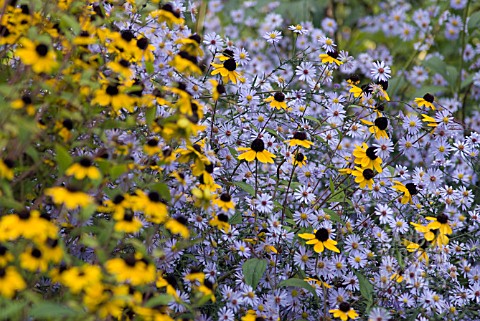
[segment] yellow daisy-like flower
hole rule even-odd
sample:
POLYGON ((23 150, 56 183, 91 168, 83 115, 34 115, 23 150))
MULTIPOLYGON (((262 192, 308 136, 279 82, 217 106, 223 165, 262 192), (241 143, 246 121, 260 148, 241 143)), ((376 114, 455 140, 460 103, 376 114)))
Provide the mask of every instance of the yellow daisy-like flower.
POLYGON ((453 233, 451 226, 449 224, 448 220, 448 216, 444 214, 440 214, 436 216, 438 217, 426 217, 427 220, 432 221, 432 222, 427 225, 427 228, 434 229, 438 229, 440 233, 441 234, 445 235, 449 235, 453 233))
POLYGON ((369 126, 369 132, 373 134, 374 134, 376 139, 383 137, 388 139, 389 137, 386 131, 385 131, 388 126, 388 119, 385 117, 377 117, 374 122, 367 121, 362 119, 361 122, 369 126))
POLYGON ((365 169, 369 169, 373 170, 374 168, 380 174, 383 170, 381 165, 383 160, 375 154, 377 147, 368 147, 367 143, 362 143, 362 146, 357 145, 353 153, 355 157, 354 163, 361 165, 361 167, 365 169))
POLYGON ((14 163, 12 160, 8 159, 0 159, 0 179, 3 179, 12 180, 14 176, 13 167, 14 167, 14 163))
POLYGON ((176 25, 183 25, 184 23, 184 19, 180 17, 180 13, 178 11, 174 10, 172 4, 168 3, 165 3, 160 10, 157 10, 150 13, 152 17, 157 19, 159 23, 164 22, 166 22, 170 28, 175 24, 176 25))
POLYGON ((430 108, 433 110, 435 110, 435 106, 433 104, 434 100, 434 96, 428 93, 424 95, 423 98, 415 98, 415 103, 417 103, 417 106, 420 107, 425 107, 430 108))
POLYGON ((422 245, 406 240, 404 240, 403 243, 406 247, 407 251, 412 253, 414 252, 417 254, 420 261, 425 261, 428 265, 429 261, 429 258, 426 249, 428 246, 428 242, 425 240, 422 244, 422 245))
POLYGON ((129 283, 134 286, 147 284, 154 281, 156 276, 155 270, 155 266, 139 256, 135 256, 132 254, 124 258, 115 258, 110 260, 105 263, 105 267, 108 272, 116 277, 117 281, 121 282, 125 282, 129 283))
POLYGON ((261 138, 256 138, 251 144, 250 148, 239 147, 237 151, 244 151, 244 153, 240 154, 238 157, 239 160, 245 159, 247 162, 251 162, 256 159, 262 163, 274 163, 274 159, 276 156, 265 149, 265 144, 261 138))
POLYGON ((129 61, 125 59, 120 59, 117 61, 111 61, 107 63, 107 67, 124 78, 129 79, 132 77, 133 73, 132 69, 130 67, 131 65, 129 61))
POLYGON ((219 74, 223 77, 223 82, 227 84, 229 80, 230 81, 235 84, 239 81, 240 78, 242 78, 239 73, 235 71, 238 65, 236 62, 233 58, 230 58, 226 60, 221 64, 217 64, 213 63, 211 65, 215 68, 210 75, 214 75, 219 74))
POLYGON ((171 233, 175 234, 179 234, 184 238, 189 238, 190 236, 190 232, 187 226, 188 221, 187 220, 184 216, 178 216, 174 218, 170 218, 165 224, 165 226, 171 233))
POLYGON ((219 84, 218 81, 214 80, 215 79, 210 79, 209 82, 211 83, 212 89, 212 97, 214 101, 216 101, 221 97, 219 96, 223 94, 226 92, 225 88, 223 84, 219 84))
POLYGON ((100 172, 97 168, 93 166, 91 159, 84 157, 79 162, 75 163, 68 168, 65 173, 68 176, 74 176, 78 180, 82 180, 86 177, 92 180, 98 180, 101 176, 100 172))
POLYGON ((0 296, 8 298, 12 298, 16 292, 25 289, 26 284, 21 276, 13 266, 9 266, 4 268, 0 266, 0 296))
POLYGON ((355 319, 359 316, 358 315, 355 310, 351 308, 350 304, 346 302, 341 302, 338 309, 333 309, 328 312, 333 313, 334 318, 339 318, 343 321, 347 321, 349 317, 351 319, 355 319))
POLYGON ((158 224, 164 223, 168 218, 168 209, 166 204, 162 200, 160 196, 156 191, 152 191, 148 193, 148 194, 140 190, 136 192, 137 196, 133 200, 132 206, 133 210, 143 211, 145 216, 148 221, 158 224))
POLYGON ((405 184, 405 185, 398 181, 393 181, 394 185, 391 187, 394 189, 402 193, 403 193, 403 195, 401 201, 402 204, 406 204, 408 203, 413 204, 412 197, 412 195, 416 195, 418 192, 416 188, 416 184, 410 183, 405 184))
POLYGON ((117 114, 123 107, 130 112, 134 112, 134 105, 135 99, 125 93, 125 87, 114 83, 109 84, 105 84, 102 88, 95 91, 95 96, 90 103, 94 104, 98 104, 101 106, 111 106, 117 114))
POLYGON ((28 270, 34 272, 45 272, 48 267, 48 262, 45 258, 42 252, 39 248, 33 247, 20 254, 20 264, 23 269, 28 270))
POLYGON ((127 233, 137 233, 143 226, 142 221, 136 217, 135 216, 133 212, 129 210, 126 210, 122 215, 121 219, 116 216, 115 218, 116 222, 114 226, 114 230, 117 231, 127 233))
POLYGON ((285 99, 285 95, 281 92, 276 92, 275 94, 263 100, 266 102, 269 102, 271 107, 276 109, 278 110, 282 109, 287 110, 288 107, 287 106, 285 99))
POLYGON ((303 153, 299 152, 296 152, 292 154, 292 159, 291 161, 294 166, 303 167, 307 162, 307 158, 303 153))
POLYGON ((178 39, 174 42, 177 44, 181 44, 180 50, 188 52, 189 54, 194 56, 201 57, 204 55, 203 51, 200 46, 201 42, 201 38, 198 34, 194 34, 190 36, 191 37, 178 39))
POLYGON ((432 117, 425 114, 421 114, 422 118, 422 122, 428 123, 427 124, 427 126, 430 127, 437 127, 439 123, 438 122, 437 120, 432 117))
POLYGON ((55 53, 47 44, 43 43, 35 43, 25 37, 20 40, 21 47, 18 48, 15 53, 21 60, 23 64, 31 66, 35 73, 49 73, 53 71, 58 65, 55 53))
POLYGON ((305 132, 294 132, 293 137, 293 138, 289 140, 285 140, 284 142, 290 144, 288 145, 292 147, 297 146, 301 146, 305 148, 310 148, 314 143, 308 140, 307 141, 307 136, 305 132))
POLYGON ((9 262, 13 261, 14 257, 9 251, 8 248, 0 244, 0 268, 5 267, 9 262))
POLYGON ((215 204, 221 209, 226 212, 231 209, 233 209, 235 208, 235 204, 232 200, 232 198, 230 194, 225 192, 220 195, 220 197, 215 198, 213 201, 214 205, 215 204))
POLYGON ((94 265, 85 264, 79 267, 75 266, 68 269, 62 272, 56 277, 52 276, 52 280, 53 279, 61 283, 69 288, 72 293, 76 294, 87 288, 88 286, 99 283, 102 277, 103 273, 100 266, 94 265))
POLYGON ((226 233, 228 233, 230 230, 230 225, 228 222, 228 216, 225 214, 221 213, 217 215, 213 215, 213 217, 209 222, 210 225, 219 229, 220 229, 226 233))
POLYGON ((318 253, 323 252, 325 248, 337 253, 340 253, 340 250, 335 246, 337 242, 329 238, 330 234, 326 228, 321 228, 316 230, 312 233, 303 233, 298 235, 300 238, 308 240, 305 244, 314 245, 314 251, 318 253))
POLYGON ((191 55, 185 51, 181 51, 176 55, 174 56, 173 60, 171 60, 169 64, 176 70, 180 73, 189 75, 194 74, 200 75, 202 72, 198 65, 198 61, 196 56, 191 55))
POLYGON ((14 214, 3 215, 0 220, 0 241, 15 240, 21 237, 38 242, 44 242, 49 237, 56 237, 59 228, 53 223, 42 217, 39 211, 33 210, 32 211, 24 210, 14 214))
POLYGON ((338 55, 338 52, 336 51, 330 51, 325 54, 320 54, 319 57, 321 59, 322 63, 326 63, 330 64, 334 63, 339 66, 343 64, 344 63, 337 59, 338 55))
POLYGON ((79 207, 84 207, 88 205, 93 203, 93 198, 89 195, 85 193, 72 188, 67 186, 67 188, 58 186, 59 187, 55 187, 49 188, 45 190, 45 195, 50 196, 55 204, 60 205, 65 205, 67 209, 71 209, 71 210, 75 209, 79 207))
POLYGON ((363 169, 359 167, 355 166, 355 170, 351 171, 351 175, 355 176, 355 182, 359 184, 360 188, 364 189, 367 185, 370 190, 373 188, 373 182, 374 184, 373 178, 375 175, 372 169, 363 169))
MULTIPOLYGON (((421 225, 416 223, 410 222, 411 225, 414 226, 416 231, 423 234, 424 237, 426 241, 431 242, 435 245, 439 247, 443 247, 443 246, 448 244, 449 240, 448 235, 447 237, 445 233, 440 233, 439 229, 440 229, 441 224, 434 224, 430 223, 426 226, 421 225)), ((446 229, 448 232, 448 228, 444 228, 444 232, 446 229)))

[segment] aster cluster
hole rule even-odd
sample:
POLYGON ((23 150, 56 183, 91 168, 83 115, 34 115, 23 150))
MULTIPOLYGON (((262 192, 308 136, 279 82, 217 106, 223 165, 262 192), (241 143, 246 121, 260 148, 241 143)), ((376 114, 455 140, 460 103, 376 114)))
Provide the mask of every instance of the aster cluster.
MULTIPOLYGON (((333 17, 322 17, 321 22, 298 21, 284 10, 285 3, 246 1, 234 5, 220 1, 109 1, 90 3, 75 0, 46 3, 0 0, 1 123, 0 128, 0 317, 9 319, 174 320, 349 320, 477 320, 480 301, 480 204, 478 194, 480 135, 479 111, 469 106, 480 98, 480 50, 475 50, 477 15, 471 15, 471 1, 454 1, 417 8, 403 1, 379 2, 383 13, 358 19, 359 30, 346 32, 333 17), (363 38, 381 34, 385 44, 355 43, 355 32, 363 38), (458 53, 437 51, 435 44, 460 43, 458 53), (399 37, 405 46, 389 43, 399 37), (464 56, 457 71, 456 57, 464 56), (411 51, 405 66, 405 48, 411 51)), ((359 2, 350 9, 365 10, 359 2)))

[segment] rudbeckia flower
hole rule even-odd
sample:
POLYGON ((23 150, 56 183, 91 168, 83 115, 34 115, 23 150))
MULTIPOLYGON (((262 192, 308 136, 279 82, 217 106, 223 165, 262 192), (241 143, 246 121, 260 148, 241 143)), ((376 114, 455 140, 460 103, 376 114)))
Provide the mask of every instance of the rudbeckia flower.
POLYGON ((369 126, 369 132, 373 134, 374 134, 376 139, 383 137, 388 139, 389 137, 385 130, 388 126, 388 119, 385 117, 377 117, 374 122, 372 122, 362 119, 361 122, 369 126))
POLYGON ((105 83, 102 88, 95 91, 95 96, 90 103, 94 104, 98 104, 101 106, 111 106, 117 114, 123 107, 130 112, 134 112, 134 103, 135 99, 125 93, 125 86, 122 86, 116 83, 105 83))
POLYGON ((13 261, 14 257, 9 251, 8 248, 0 244, 0 268, 3 267, 5 267, 9 262, 13 261))
POLYGON ((169 64, 178 72, 186 75, 195 74, 200 75, 202 72, 198 66, 198 62, 197 57, 194 56, 185 51, 181 51, 176 55, 174 56, 173 60, 171 60, 169 64))
POLYGON ((228 216, 225 214, 221 213, 217 215, 213 214, 213 218, 209 221, 209 224, 214 227, 216 227, 226 233, 228 233, 230 230, 230 225, 228 222, 228 216))
POLYGON ((295 146, 301 146, 305 148, 310 148, 314 143, 308 140, 307 141, 307 136, 305 132, 294 132, 293 137, 293 138, 289 140, 285 140, 284 142, 290 144, 288 145, 292 147, 295 146))
POLYGON ((373 182, 374 184, 373 178, 375 175, 372 169, 363 169, 359 167, 355 167, 355 170, 351 171, 351 175, 355 176, 355 182, 359 184, 360 188, 364 189, 367 185, 370 190, 373 188, 373 182))
POLYGON ((354 163, 361 165, 365 169, 371 169, 371 170, 375 169, 378 173, 382 173, 383 170, 381 165, 383 160, 375 154, 377 147, 368 147, 367 143, 362 143, 362 146, 357 145, 353 153, 355 157, 354 163))
POLYGON ((41 216, 39 211, 33 210, 32 211, 24 210, 14 214, 3 215, 0 220, 0 241, 11 240, 15 240, 21 237, 38 242, 43 242, 49 237, 56 237, 59 228, 53 223, 41 216))
POLYGON ((155 46, 151 44, 150 43, 147 37, 139 37, 136 41, 136 47, 139 49, 134 51, 134 58, 132 58, 136 61, 141 61, 142 58, 149 62, 154 61, 155 58, 153 52, 155 50, 155 46))
POLYGON ((60 245, 59 241, 57 237, 52 238, 48 237, 44 243, 40 246, 40 250, 42 251, 43 256, 47 261, 55 263, 60 263, 64 255, 62 247, 60 245))
POLYGON ((223 81, 224 83, 228 83, 229 79, 232 83, 236 84, 237 82, 241 77, 239 73, 235 71, 238 65, 234 59, 230 58, 226 60, 221 64, 217 64, 213 63, 211 65, 215 68, 210 75, 214 75, 219 74, 223 77, 223 81))
POLYGON ((116 222, 114 226, 114 230, 117 231, 127 233, 136 233, 141 229, 143 225, 141 220, 136 217, 135 216, 133 212, 129 210, 126 210, 122 215, 120 218, 118 214, 114 217, 116 222))
POLYGON ((116 73, 120 75, 125 79, 129 79, 132 77, 133 73, 132 69, 130 67, 131 65, 129 61, 125 59, 120 59, 117 61, 111 61, 107 63, 107 67, 116 73))
POLYGON ((438 229, 440 233, 441 234, 445 235, 449 235, 453 233, 448 221, 448 216, 442 213, 442 214, 437 215, 437 217, 426 217, 427 220, 432 221, 432 222, 427 225, 427 228, 434 229, 438 229))
POLYGON ((412 199, 412 195, 416 195, 418 192, 414 183, 408 183, 405 185, 398 181, 393 181, 394 185, 391 187, 394 189, 402 193, 403 193, 403 195, 401 201, 402 204, 413 203, 412 199))
POLYGON ((174 218, 170 218, 166 223, 165 226, 172 234, 179 234, 184 238, 188 238, 190 237, 190 233, 188 227, 186 226, 188 222, 186 218, 183 216, 178 216, 174 218))
POLYGON ((161 151, 159 144, 158 146, 159 140, 156 138, 151 138, 153 139, 149 139, 143 148, 144 152, 149 156, 152 156, 160 153, 161 151))
POLYGON ((435 110, 435 106, 433 104, 434 100, 434 96, 428 93, 424 95, 423 98, 415 98, 415 103, 417 103, 417 106, 420 107, 425 107, 430 108, 433 110, 435 110))
POLYGON ((156 272, 155 266, 142 257, 131 254, 124 258, 116 258, 109 260, 105 263, 105 268, 110 274, 114 275, 118 282, 125 282, 130 284, 134 286, 147 284, 155 280, 156 272))
POLYGON ((12 108, 17 109, 25 109, 28 115, 33 116, 35 113, 35 108, 33 104, 32 99, 29 95, 24 95, 19 99, 14 100, 11 104, 12 108))
POLYGON ((65 205, 67 209, 73 210, 79 207, 84 207, 88 205, 93 203, 93 198, 89 195, 85 193, 70 187, 62 187, 59 186, 55 187, 49 188, 45 190, 45 195, 50 196, 56 205, 65 205))
POLYGON ((306 165, 307 158, 303 153, 299 152, 296 152, 292 154, 292 164, 295 166, 302 167, 305 165, 306 165))
POLYGON ((16 292, 25 289, 26 285, 25 281, 13 266, 6 267, 0 267, 0 295, 7 298, 13 298, 16 292))
POLYGON ((320 54, 319 57, 322 61, 322 63, 326 63, 330 64, 334 63, 339 66, 343 64, 344 63, 337 59, 338 57, 338 53, 335 49, 334 51, 326 51, 328 52, 324 54, 320 54))
POLYGON ((0 179, 2 179, 4 178, 8 180, 12 180, 14 176, 13 167, 14 167, 14 163, 12 160, 8 159, 0 159, 0 179))
POLYGON ((214 101, 217 101, 219 99, 220 95, 224 94, 226 92, 225 87, 223 84, 219 84, 218 81, 214 80, 215 79, 210 79, 209 82, 211 83, 212 89, 212 97, 214 101))
POLYGON ((184 19, 180 17, 180 13, 178 11, 174 10, 172 5, 171 3, 167 3, 163 5, 161 9, 151 12, 152 17, 157 19, 159 23, 164 22, 166 22, 170 28, 175 24, 180 25, 184 24, 184 19))
POLYGON ((313 244, 315 252, 319 253, 323 252, 325 248, 337 253, 340 253, 340 250, 335 246, 337 242, 329 238, 330 232, 325 228, 321 228, 313 231, 315 233, 303 233, 298 235, 300 238, 308 240, 305 244, 313 244))
POLYGON ((422 118, 422 122, 428 123, 427 124, 427 126, 430 127, 437 127, 439 123, 436 119, 432 117, 425 114, 421 114, 422 118))
POLYGON ((198 34, 194 34, 186 38, 181 38, 176 40, 175 43, 177 44, 181 44, 180 51, 185 51, 191 55, 194 56, 198 57, 202 57, 204 54, 202 49, 200 46, 201 42, 201 38, 198 34))
POLYGON ((282 109, 287 110, 287 105, 285 99, 285 95, 281 92, 276 92, 275 94, 263 100, 266 102, 269 102, 271 107, 276 109, 278 110, 282 109))
POLYGON ((70 291, 74 294, 80 293, 81 291, 94 284, 99 283, 101 279, 103 274, 101 269, 98 265, 94 265, 85 264, 81 266, 77 266, 69 268, 62 272, 58 276, 58 281, 70 289, 70 291))
POLYGON ((65 175, 70 176, 74 176, 78 180, 82 180, 86 177, 92 180, 98 180, 101 176, 100 172, 97 168, 93 166, 91 159, 87 158, 88 157, 84 157, 78 162, 73 164, 66 170, 65 175))
POLYGON ((328 312, 333 313, 334 318, 339 318, 343 321, 347 321, 349 317, 351 319, 355 319, 359 316, 358 315, 355 310, 351 308, 350 304, 346 302, 341 302, 338 309, 333 309, 328 312))
POLYGON ((34 247, 29 249, 28 249, 20 255, 20 264, 23 269, 28 270, 34 272, 45 272, 48 267, 48 262, 43 255, 42 251, 38 248, 34 247))
POLYGON ((407 251, 412 253, 414 252, 417 254, 420 261, 425 261, 428 265, 429 261, 429 258, 427 253, 426 250, 428 246, 428 241, 424 240, 422 244, 415 243, 407 240, 404 240, 403 244, 406 246, 407 251))
POLYGON ((221 197, 216 198, 213 202, 215 204, 221 209, 226 212, 231 209, 235 209, 235 205, 230 194, 226 193, 223 193, 219 196, 221 197))
POLYGON ((15 53, 21 60, 23 64, 31 66, 35 73, 49 73, 55 69, 58 65, 54 51, 45 43, 35 43, 25 37, 20 40, 21 47, 18 48, 15 53))
POLYGON ((250 148, 239 147, 238 150, 240 151, 244 151, 244 153, 240 154, 238 157, 239 160, 245 159, 246 161, 251 162, 256 159, 262 163, 274 163, 273 157, 274 159, 276 156, 265 149, 265 144, 261 138, 256 138, 251 144, 250 148))
POLYGON ((162 200, 159 195, 156 191, 152 191, 148 193, 148 194, 140 190, 136 191, 136 196, 133 200, 133 210, 137 210, 143 212, 147 220, 151 222, 156 224, 160 224, 166 221, 168 217, 168 209, 166 204, 162 200))

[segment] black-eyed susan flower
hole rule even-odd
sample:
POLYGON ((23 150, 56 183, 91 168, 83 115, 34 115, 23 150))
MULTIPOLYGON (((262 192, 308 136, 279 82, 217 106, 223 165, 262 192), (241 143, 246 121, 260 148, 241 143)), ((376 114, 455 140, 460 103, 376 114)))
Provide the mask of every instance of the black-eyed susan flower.
POLYGON ((275 94, 268 97, 269 98, 264 99, 265 102, 269 102, 271 107, 276 109, 278 110, 282 109, 287 110, 288 107, 287 107, 285 94, 281 92, 276 92, 275 94))
POLYGON ((361 165, 361 167, 365 169, 369 169, 373 170, 374 168, 380 174, 383 170, 381 165, 382 163, 382 159, 376 155, 375 151, 376 151, 377 147, 368 147, 367 143, 362 143, 361 147, 360 145, 355 145, 355 150, 352 152, 355 157, 354 163, 361 165))
POLYGON ((236 85, 240 78, 242 78, 240 75, 236 70, 236 69, 238 65, 235 60, 236 59, 230 58, 222 62, 221 64, 217 64, 213 63, 211 64, 214 68, 215 69, 211 72, 211 76, 212 75, 220 74, 223 78, 223 83, 228 83, 228 81, 230 81, 236 85))
POLYGON ((425 240, 420 244, 406 240, 404 240, 403 243, 405 245, 408 252, 415 253, 417 254, 420 261, 425 261, 427 265, 429 262, 429 258, 428 254, 426 250, 427 249, 429 245, 428 241, 425 240))
POLYGON ((0 179, 3 179, 12 180, 14 176, 13 167, 14 167, 14 163, 11 159, 5 158, 7 159, 0 159, 0 179))
POLYGON ((374 122, 362 119, 361 122, 369 126, 369 132, 373 134, 374 134, 376 139, 383 137, 388 139, 389 137, 386 131, 386 129, 388 126, 388 119, 385 117, 377 117, 374 122))
POLYGON ((41 243, 48 237, 56 237, 59 228, 53 223, 42 217, 39 211, 34 210, 30 211, 26 210, 22 210, 17 213, 6 215, 0 218, 0 241, 15 240, 21 237, 41 243))
POLYGON ((288 145, 292 147, 297 146, 301 146, 305 148, 310 148, 314 143, 308 140, 307 139, 307 135, 305 132, 301 131, 298 131, 294 132, 293 137, 292 139, 286 140, 283 142, 290 144, 288 145))
POLYGON ((21 47, 18 48, 15 53, 21 60, 25 65, 31 66, 33 71, 36 73, 49 73, 53 71, 58 65, 55 52, 48 45, 44 43, 36 43, 26 38, 22 38, 20 41, 21 47))
POLYGON ((349 303, 345 302, 341 302, 339 305, 338 309, 333 309, 328 312, 333 313, 334 318, 339 318, 343 321, 347 321, 349 317, 351 319, 356 319, 358 316, 357 312, 352 308, 351 307, 349 303))
POLYGON ((170 65, 178 72, 182 74, 190 75, 191 74, 195 74, 200 75, 202 72, 198 66, 198 62, 197 57, 192 55, 185 51, 181 51, 170 61, 170 65))
POLYGON ((214 101, 217 101, 220 97, 220 96, 226 92, 225 87, 223 84, 219 84, 217 80, 213 79, 210 79, 209 81, 212 87, 212 97, 214 101))
POLYGON ((43 256, 47 261, 55 263, 60 263, 63 258, 63 254, 64 254, 62 247, 60 246, 59 239, 56 237, 52 238, 48 237, 45 241, 40 247, 43 256))
POLYGON ((307 161, 307 157, 302 153, 297 151, 297 152, 292 153, 292 159, 291 161, 294 166, 302 167, 306 165, 307 161))
POLYGON ((0 268, 5 266, 14 259, 13 255, 12 254, 7 247, 1 244, 0 245, 0 268))
POLYGON ((235 204, 232 199, 231 195, 229 193, 225 192, 220 195, 220 197, 214 198, 216 199, 212 202, 215 204, 221 209, 226 212, 227 212, 231 209, 233 209, 235 208, 235 204))
POLYGON ((85 265, 72 267, 64 270, 59 271, 58 278, 59 282, 69 288, 72 293, 76 294, 87 288, 89 286, 94 284, 98 284, 102 278, 103 273, 100 267, 96 265, 84 264, 85 265))
POLYGON ((133 76, 133 72, 131 68, 131 63, 127 60, 122 58, 114 61, 111 61, 107 63, 107 67, 109 68, 116 73, 120 75, 125 79, 129 79, 133 76))
POLYGON ((123 258, 116 258, 108 260, 105 264, 105 268, 110 274, 114 275, 118 282, 125 282, 135 286, 147 284, 154 281, 156 275, 155 271, 155 266, 139 255, 130 254, 123 258))
POLYGON ((214 285, 210 280, 206 279, 200 286, 196 287, 198 291, 199 291, 205 296, 209 297, 210 300, 215 303, 216 302, 216 298, 214 294, 214 289, 215 291, 214 285))
POLYGON ((149 62, 154 61, 155 58, 153 53, 155 49, 155 46, 150 43, 148 38, 141 36, 140 35, 136 41, 136 47, 139 49, 134 51, 134 60, 137 61, 141 61, 142 58, 149 62))
POLYGON ((418 107, 424 107, 429 108, 433 110, 435 110, 435 106, 433 104, 434 100, 434 96, 429 93, 427 93, 421 98, 415 98, 415 103, 416 103, 418 107))
POLYGON ((184 238, 189 238, 190 236, 190 232, 187 226, 188 221, 185 217, 180 215, 174 218, 170 218, 165 224, 165 227, 173 234, 179 234, 184 238))
POLYGON ((349 92, 352 93, 355 98, 359 98, 362 94, 362 88, 357 86, 360 83, 360 79, 358 75, 354 74, 352 75, 346 79, 347 83, 350 88, 349 92))
POLYGON ((226 233, 228 233, 230 230, 230 226, 227 214, 221 213, 217 215, 213 214, 213 218, 209 221, 209 224, 214 227, 216 227, 226 233))
POLYGON ((173 6, 171 3, 167 3, 163 5, 161 9, 151 12, 150 14, 152 17, 157 19, 159 23, 164 22, 165 22, 171 27, 174 25, 180 25, 184 24, 184 19, 180 17, 180 12, 176 10, 174 10, 173 6))
POLYGON ((55 129, 58 133, 58 134, 63 140, 65 142, 69 141, 72 137, 73 122, 72 120, 67 118, 62 121, 57 121, 55 125, 55 129))
POLYGON ((200 46, 201 42, 201 38, 198 34, 194 34, 186 38, 180 38, 175 41, 175 43, 180 44, 181 44, 180 51, 185 51, 194 56, 201 57, 204 55, 202 48, 200 46))
POLYGON ((115 221, 114 230, 117 231, 127 233, 137 233, 143 226, 142 222, 139 218, 135 217, 134 213, 130 210, 125 210, 120 218, 118 214, 115 217, 115 221))
MULTIPOLYGON (((427 220, 432 221, 427 226, 427 228, 434 229, 438 229, 441 235, 448 235, 452 234, 452 229, 449 223, 449 221, 448 216, 442 213, 437 215, 437 217, 426 217, 427 220)), ((448 242, 448 237, 447 240, 448 242)))
POLYGON ((434 118, 430 116, 425 114, 421 114, 422 118, 422 122, 426 123, 428 127, 432 127, 434 128, 438 126, 439 122, 434 118))
POLYGON ((168 217, 168 210, 167 206, 156 191, 151 191, 147 193, 137 189, 136 196, 133 200, 133 204, 132 208, 135 210, 142 211, 144 214, 147 220, 153 223, 158 224, 164 223, 168 217))
POLYGON ((134 105, 135 99, 127 94, 124 86, 117 83, 105 83, 101 88, 95 91, 95 96, 92 100, 92 104, 98 104, 101 106, 111 106, 117 114, 123 107, 130 112, 134 112, 134 105))
POLYGON ((150 156, 156 155, 157 154, 161 152, 160 146, 158 145, 159 141, 157 138, 152 138, 147 141, 148 142, 144 145, 143 149, 146 154, 150 156))
POLYGON ((89 195, 72 187, 63 187, 57 186, 45 190, 45 195, 50 196, 56 205, 65 205, 66 208, 71 210, 75 209, 79 207, 85 207, 93 203, 93 198, 89 195))
POLYGON ((33 116, 35 113, 35 107, 34 107, 32 99, 30 95, 26 94, 27 95, 23 95, 20 99, 13 100, 11 104, 12 108, 17 109, 25 109, 28 115, 33 116))
POLYGON ((262 163, 274 163, 274 159, 276 156, 267 150, 266 151, 264 142, 261 138, 257 138, 253 140, 250 148, 240 147, 239 146, 238 151, 245 152, 237 156, 240 161, 244 159, 248 162, 252 162, 256 159, 262 163))
POLYGON ((0 267, 0 295, 7 298, 13 298, 16 292, 20 291, 26 288, 26 284, 24 280, 21 276, 13 266, 6 267, 0 267))
POLYGON ((77 162, 72 165, 66 170, 65 175, 70 176, 74 176, 78 180, 82 180, 87 177, 92 180, 96 180, 100 178, 101 174, 98 168, 94 167, 91 159, 87 157, 83 157, 77 162))
MULTIPOLYGON (((447 234, 440 232, 440 228, 443 224, 436 221, 430 223, 426 226, 416 223, 410 222, 411 225, 414 226, 416 231, 423 234, 426 241, 430 242, 434 245, 441 247, 448 244, 449 240, 447 234)), ((443 227, 443 231, 451 231, 451 229, 448 225, 448 227, 443 227), (447 229, 450 228, 450 230, 447 229)), ((448 223, 448 217, 447 220, 448 223)))
POLYGON ((166 289, 166 293, 172 296, 176 299, 178 299, 178 295, 175 288, 177 287, 177 283, 176 279, 172 275, 168 275, 164 277, 163 278, 162 273, 159 273, 156 280, 156 287, 159 288, 164 288, 166 289))
POLYGON ((20 255, 20 266, 24 269, 34 272, 45 272, 48 267, 48 260, 44 256, 41 250, 37 247, 33 247, 28 249, 20 255))
POLYGON ((359 184, 360 188, 364 189, 367 185, 370 190, 373 188, 373 183, 374 183, 373 179, 375 175, 372 169, 366 168, 368 169, 363 169, 359 167, 356 166, 354 170, 351 171, 351 175, 355 176, 355 182, 359 184))
POLYGON ((413 203, 412 198, 412 196, 417 194, 418 192, 416 188, 415 184, 411 183, 403 184, 401 182, 393 180, 394 186, 393 184, 392 188, 402 193, 403 193, 403 195, 401 201, 402 204, 413 203))
POLYGON ((85 294, 83 298, 83 304, 89 311, 94 312, 102 319, 107 319, 110 317, 117 319, 121 319, 122 314, 128 301, 132 300, 128 297, 129 293, 128 286, 124 285, 115 287, 101 283, 97 283, 90 286, 85 289, 85 294))
POLYGON ((314 245, 314 250, 317 254, 323 252, 325 248, 337 253, 340 253, 340 250, 336 246, 337 242, 331 239, 330 238, 330 232, 325 228, 321 228, 312 232, 314 233, 302 233, 298 235, 300 238, 308 240, 305 244, 314 245))
POLYGON ((321 59, 322 63, 332 64, 334 63, 339 66, 343 64, 343 62, 337 59, 338 57, 338 53, 335 49, 334 51, 328 51, 324 54, 320 54, 319 57, 321 59))

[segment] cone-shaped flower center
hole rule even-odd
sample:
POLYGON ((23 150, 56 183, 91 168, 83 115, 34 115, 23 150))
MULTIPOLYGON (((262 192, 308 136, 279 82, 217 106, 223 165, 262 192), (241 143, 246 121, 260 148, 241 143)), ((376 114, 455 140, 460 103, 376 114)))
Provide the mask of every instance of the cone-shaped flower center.
POLYGON ((256 152, 263 152, 261 151, 265 150, 265 145, 262 139, 258 138, 251 143, 251 149, 256 152))
POLYGON ((407 183, 405 186, 411 195, 416 195, 418 192, 415 184, 413 183, 407 183))
POLYGON ((48 52, 48 46, 44 44, 38 44, 35 49, 38 55, 42 57, 46 56, 48 52))
POLYGON ((285 95, 283 93, 279 92, 278 92, 274 94, 274 99, 278 102, 283 102, 285 99, 285 95))
POLYGON ((175 217, 175 220, 181 224, 183 225, 187 225, 188 221, 187 220, 184 216, 180 215, 180 216, 175 217))
POLYGON ((92 166, 92 162, 89 158, 85 157, 83 158, 79 161, 79 164, 83 167, 87 168, 91 166, 92 166))
POLYGON ((320 228, 315 234, 315 238, 320 241, 323 242, 327 241, 329 238, 329 233, 327 229, 325 228, 320 228))
POLYGON ((346 313, 347 312, 350 310, 350 304, 346 302, 341 302, 339 306, 339 310, 346 313))
POLYGON ((448 221, 448 216, 444 214, 439 214, 437 217, 437 221, 442 224, 446 224, 448 221))
POLYGON ((381 130, 385 130, 387 128, 388 124, 388 119, 385 117, 379 117, 375 120, 374 124, 381 130))
POLYGON ((228 222, 228 216, 225 214, 222 213, 217 216, 217 217, 219 221, 224 222, 228 222))
POLYGON ((301 162, 305 159, 305 157, 303 153, 297 153, 295 157, 296 161, 301 162))
POLYGON ((119 92, 118 87, 117 85, 108 85, 106 89, 106 93, 111 96, 115 96, 118 95, 119 92))
POLYGON ((306 140, 307 138, 307 136, 305 132, 295 132, 293 136, 293 139, 302 140, 306 140))
POLYGON ((228 71, 233 71, 235 70, 237 66, 235 60, 233 58, 231 58, 227 60, 223 63, 223 65, 228 71))
POLYGON ((227 202, 231 201, 231 197, 230 194, 226 193, 222 193, 224 194, 221 194, 220 198, 223 202, 227 202))
POLYGON ((363 172, 363 176, 366 180, 370 180, 371 179, 375 176, 373 170, 369 169, 365 169, 363 172))
POLYGON ((375 160, 378 156, 376 156, 375 152, 377 148, 375 147, 369 147, 368 149, 367 147, 366 154, 371 160, 375 160))
POLYGON ((153 191, 155 192, 149 192, 148 197, 150 200, 151 201, 156 203, 160 202, 160 196, 157 192, 153 191))
POLYGON ((425 100, 428 102, 433 103, 434 99, 434 96, 429 93, 428 93, 424 95, 423 98, 425 100))

